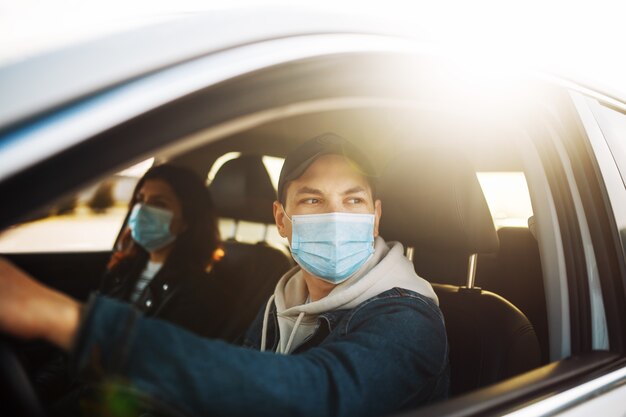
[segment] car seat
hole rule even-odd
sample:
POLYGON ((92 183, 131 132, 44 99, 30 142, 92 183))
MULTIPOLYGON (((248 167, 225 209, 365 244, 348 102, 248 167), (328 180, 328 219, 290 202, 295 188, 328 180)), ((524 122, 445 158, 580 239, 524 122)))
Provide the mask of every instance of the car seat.
MULTIPOLYGON (((223 317, 220 334, 223 339, 235 342, 242 337, 248 326, 273 292, 277 281, 292 265, 291 258, 284 252, 263 240, 257 243, 246 243, 237 241, 234 236, 223 242, 224 256, 214 267, 213 271, 221 282, 228 296, 229 313, 223 317)), ((260 156, 246 155, 226 162, 217 172, 209 187, 219 217, 234 219, 236 225, 240 221, 245 221, 265 224, 266 228, 274 223, 272 205, 276 195, 269 176, 260 156)))
MULTIPOLYGON (((431 149, 404 153, 390 161, 380 180, 379 193, 382 203, 381 235, 388 240, 398 240, 407 246, 407 257, 414 259, 414 254, 437 254, 435 261, 439 263, 448 256, 452 259, 464 258, 466 263, 467 280, 465 285, 432 284, 437 295, 445 319, 450 351, 451 375, 451 394, 455 395, 491 384, 539 366, 541 362, 540 349, 534 329, 525 315, 512 304, 497 294, 475 287, 474 283, 478 254, 497 252, 499 243, 492 218, 474 170, 465 158, 451 150, 435 150, 431 149)), ((436 282, 456 282, 454 276, 449 280, 444 276, 436 276, 436 282)), ((428 263, 429 257, 418 256, 419 262, 428 263)), ((439 268, 441 274, 454 273, 455 269, 448 271, 439 268)), ((439 269, 425 266, 431 273, 439 269)))
POLYGON ((542 363, 547 363, 549 350, 547 310, 540 256, 537 242, 528 227, 503 227, 498 230, 500 245, 498 252, 492 255, 481 256, 478 267, 476 283, 483 289, 487 289, 503 296, 517 306, 529 319, 535 329, 541 347, 542 357, 542 363), (503 276, 508 278, 502 280, 503 276))

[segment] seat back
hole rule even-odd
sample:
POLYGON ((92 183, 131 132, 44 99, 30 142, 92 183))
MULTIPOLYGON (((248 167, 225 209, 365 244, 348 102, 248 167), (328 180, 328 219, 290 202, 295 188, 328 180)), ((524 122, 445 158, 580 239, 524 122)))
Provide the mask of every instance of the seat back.
POLYGON ((501 295, 517 306, 528 318, 535 329, 541 347, 542 357, 542 363, 547 363, 549 350, 547 310, 540 257, 538 243, 528 228, 514 227, 504 227, 497 230, 501 249, 494 255, 481 257, 478 267, 476 283, 481 287, 501 295))
POLYGON ((432 284, 437 295, 445 318, 450 351, 451 371, 451 395, 459 394, 497 382, 540 366, 541 362, 541 354, 538 341, 533 326, 524 314, 510 302, 495 293, 477 288, 471 289, 452 285, 432 284))
MULTIPOLYGON (((292 261, 286 253, 264 241, 253 243, 238 242, 234 237, 223 242, 224 256, 215 266, 213 271, 221 282, 228 297, 229 313, 224 315, 220 328, 220 337, 226 340, 235 341, 239 340, 273 291, 278 280, 292 265, 292 261)), ((261 157, 254 155, 247 155, 226 162, 216 174, 209 187, 215 204, 218 216, 232 219, 236 222, 246 221, 273 225, 272 203, 275 199, 275 191, 261 157)))
POLYGON ((497 382, 540 365, 540 349, 533 327, 521 311, 502 297, 474 286, 477 254, 497 252, 499 243, 491 215, 474 170, 465 158, 450 150, 427 149, 402 154, 392 160, 381 177, 379 187, 384 215, 381 221, 381 235, 390 240, 399 240, 407 246, 409 257, 428 264, 432 255, 433 265, 416 265, 416 271, 425 270, 431 275, 424 278, 440 283, 451 282, 458 283, 459 259, 466 259, 467 281, 465 285, 433 284, 445 319, 450 349, 451 375, 451 394, 458 394, 497 382), (452 268, 446 268, 446 257, 454 260, 452 268))

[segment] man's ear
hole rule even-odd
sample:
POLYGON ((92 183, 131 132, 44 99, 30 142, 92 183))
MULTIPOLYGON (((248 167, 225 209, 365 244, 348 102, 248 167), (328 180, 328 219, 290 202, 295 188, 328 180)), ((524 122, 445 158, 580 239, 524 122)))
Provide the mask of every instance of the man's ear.
POLYGON ((381 200, 377 199, 375 202, 375 211, 374 216, 375 214, 374 235, 375 237, 379 236, 379 226, 380 220, 382 213, 382 205, 381 200))
POLYGON ((281 237, 285 238, 287 235, 285 228, 285 213, 283 209, 282 204, 278 201, 274 201, 273 206, 273 213, 276 225, 279 233, 281 237))

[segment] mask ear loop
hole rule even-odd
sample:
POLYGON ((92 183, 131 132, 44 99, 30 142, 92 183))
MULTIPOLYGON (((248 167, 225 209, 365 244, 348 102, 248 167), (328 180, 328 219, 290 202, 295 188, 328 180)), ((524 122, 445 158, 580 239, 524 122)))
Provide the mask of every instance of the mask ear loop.
POLYGON ((290 222, 291 223, 293 224, 292 218, 287 214, 285 209, 283 205, 281 203, 281 207, 284 213, 284 214, 290 222))
MULTIPOLYGON (((291 217, 287 214, 283 204, 281 202, 281 207, 285 216, 289 220, 293 227, 293 221, 291 217)), ((288 244, 288 246, 291 253, 292 250, 291 243, 288 244)))

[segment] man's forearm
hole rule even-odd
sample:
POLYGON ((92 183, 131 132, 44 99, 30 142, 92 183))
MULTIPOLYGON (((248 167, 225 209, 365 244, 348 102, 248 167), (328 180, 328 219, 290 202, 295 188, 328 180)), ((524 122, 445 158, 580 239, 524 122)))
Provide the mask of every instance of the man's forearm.
POLYGON ((63 294, 55 293, 50 296, 49 306, 43 306, 51 313, 46 316, 46 320, 44 338, 66 351, 70 350, 78 330, 80 319, 82 304, 63 294))
POLYGON ((170 405, 184 408, 190 415, 273 416, 303 415, 364 416, 389 413, 409 401, 428 402, 446 365, 445 331, 441 319, 429 304, 399 299, 381 315, 373 305, 370 312, 351 320, 352 326, 364 327, 354 333, 344 334, 338 329, 333 341, 301 354, 282 355, 243 348, 215 340, 203 339, 163 321, 143 317, 130 306, 104 297, 97 297, 87 306, 73 355, 74 367, 91 374, 95 371, 119 377, 141 392, 170 405), (372 366, 382 362, 385 366, 372 366))
POLYGON ((27 273, 14 265, 9 261, 0 257, 0 330, 24 339, 34 339, 41 338, 51 342, 65 350, 69 350, 78 328, 80 319, 81 304, 70 297, 57 291, 47 287, 34 279, 27 273))

